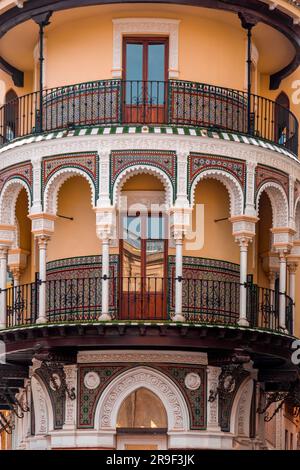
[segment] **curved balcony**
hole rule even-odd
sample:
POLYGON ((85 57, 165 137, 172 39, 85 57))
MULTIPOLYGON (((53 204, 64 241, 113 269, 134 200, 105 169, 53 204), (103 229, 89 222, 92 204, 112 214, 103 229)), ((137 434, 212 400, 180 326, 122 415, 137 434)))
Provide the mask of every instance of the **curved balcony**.
MULTIPOLYGON (((109 308, 112 321, 134 322, 138 321, 167 322, 172 321, 174 310, 175 281, 182 282, 183 298, 183 313, 187 323, 194 324, 233 326, 238 326, 240 293, 240 283, 216 280, 161 278, 149 277, 145 278, 135 277, 115 277, 104 280, 109 284, 109 308)), ((46 284, 46 311, 48 323, 96 322, 101 314, 101 296, 103 278, 99 277, 79 278, 48 280, 46 284)), ((250 328, 283 333, 279 323, 279 293, 269 289, 261 288, 250 282, 247 286, 247 316, 250 328)), ((38 316, 38 297, 40 281, 26 285, 14 286, 7 289, 7 328, 30 326, 36 323, 38 316)), ((293 303, 291 298, 286 295, 286 329, 289 334, 293 334, 293 303)))
POLYGON ((48 132, 90 126, 151 125, 182 126, 206 128, 213 131, 233 132, 262 139, 279 145, 296 154, 298 150, 298 121, 292 112, 275 102, 253 94, 249 96, 246 92, 204 84, 177 80, 170 80, 166 82, 146 81, 102 80, 54 88, 32 93, 18 98, 4 105, 0 110, 0 144, 5 144, 21 137, 48 132))

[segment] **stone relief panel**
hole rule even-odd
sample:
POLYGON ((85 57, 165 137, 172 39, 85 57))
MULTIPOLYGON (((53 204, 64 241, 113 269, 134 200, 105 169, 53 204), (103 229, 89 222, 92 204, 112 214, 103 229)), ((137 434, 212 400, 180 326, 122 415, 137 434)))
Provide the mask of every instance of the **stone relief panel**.
MULTIPOLYGON (((115 364, 103 364, 99 366, 95 364, 85 364, 79 365, 79 375, 78 414, 78 423, 77 427, 81 429, 93 428, 96 424, 94 421, 96 407, 101 396, 108 384, 120 374, 131 369, 134 371, 137 365, 136 363, 128 364, 115 364)), ((201 430, 206 429, 206 366, 200 366, 165 364, 157 364, 151 366, 151 370, 156 370, 162 373, 174 382, 180 390, 186 402, 189 411, 190 421, 190 429, 197 430, 201 430)), ((144 363, 138 363, 139 367, 144 363)), ((143 386, 143 381, 140 385, 143 386)))

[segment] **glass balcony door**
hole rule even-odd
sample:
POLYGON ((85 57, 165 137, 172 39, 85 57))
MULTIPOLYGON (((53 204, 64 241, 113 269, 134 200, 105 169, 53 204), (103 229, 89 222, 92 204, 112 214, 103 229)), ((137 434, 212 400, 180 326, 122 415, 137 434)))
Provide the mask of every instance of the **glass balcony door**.
POLYGON ((124 78, 125 82, 124 87, 124 118, 127 123, 164 123, 166 116, 167 92, 168 52, 168 42, 167 38, 124 38, 124 78))
POLYGON ((127 216, 123 218, 123 238, 120 243, 121 263, 121 284, 122 288, 121 297, 121 317, 124 319, 161 319, 165 318, 166 312, 166 280, 165 271, 167 252, 167 243, 165 235, 164 218, 161 216, 141 215, 139 214, 135 216, 127 216))

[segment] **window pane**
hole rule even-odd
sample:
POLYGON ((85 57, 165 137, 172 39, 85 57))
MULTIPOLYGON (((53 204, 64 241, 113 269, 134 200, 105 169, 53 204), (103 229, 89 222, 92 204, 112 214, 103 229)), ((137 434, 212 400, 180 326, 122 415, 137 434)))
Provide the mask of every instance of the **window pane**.
POLYGON ((148 79, 151 83, 148 84, 148 90, 149 104, 157 105, 160 104, 160 105, 164 104, 164 90, 165 70, 165 44, 149 44, 148 49, 148 79))
POLYGON ((126 44, 126 80, 130 82, 126 82, 126 104, 138 104, 141 98, 142 94, 142 87, 140 81, 143 80, 143 44, 126 44))

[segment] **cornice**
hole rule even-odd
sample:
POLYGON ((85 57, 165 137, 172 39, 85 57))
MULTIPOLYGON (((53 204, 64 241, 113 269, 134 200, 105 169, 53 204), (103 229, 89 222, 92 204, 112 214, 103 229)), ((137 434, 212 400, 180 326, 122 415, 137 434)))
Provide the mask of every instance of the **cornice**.
POLYGON ((113 150, 122 150, 126 149, 135 150, 171 150, 179 154, 188 154, 192 152, 236 158, 254 164, 261 164, 279 169, 294 178, 300 180, 300 162, 294 157, 279 153, 274 151, 243 143, 205 137, 181 135, 153 134, 123 134, 75 136, 71 138, 63 138, 32 143, 2 152, 0 163, 0 171, 7 167, 31 160, 33 165, 44 157, 59 155, 75 152, 95 151, 99 154, 109 153, 113 150))

